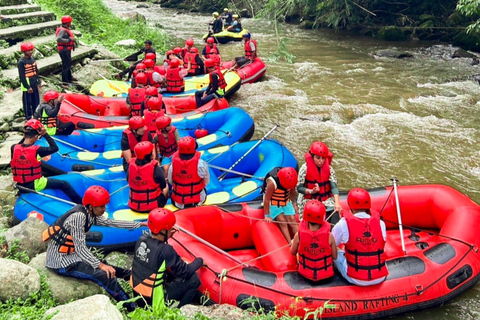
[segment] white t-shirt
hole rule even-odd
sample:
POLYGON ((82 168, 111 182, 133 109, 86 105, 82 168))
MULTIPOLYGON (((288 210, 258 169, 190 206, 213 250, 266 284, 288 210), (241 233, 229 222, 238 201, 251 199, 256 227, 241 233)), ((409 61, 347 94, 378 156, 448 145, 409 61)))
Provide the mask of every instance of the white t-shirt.
MULTIPOLYGON (((331 232, 334 237, 336 244, 339 245, 342 243, 346 244, 348 242, 349 238, 349 232, 346 220, 345 218, 342 218, 334 227, 331 232)), ((370 214, 369 216, 366 212, 361 212, 354 214, 355 217, 367 219, 370 218, 370 214)), ((386 240, 387 235, 386 234, 386 226, 384 222, 380 220, 380 224, 384 240, 386 240)))

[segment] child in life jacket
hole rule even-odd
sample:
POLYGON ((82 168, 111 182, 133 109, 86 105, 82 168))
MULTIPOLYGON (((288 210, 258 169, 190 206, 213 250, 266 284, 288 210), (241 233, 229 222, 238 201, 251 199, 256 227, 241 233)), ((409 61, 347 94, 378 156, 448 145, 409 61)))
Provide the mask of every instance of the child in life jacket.
POLYGON ((311 200, 306 203, 304 211, 303 219, 300 223, 298 232, 295 235, 290 248, 290 252, 293 256, 298 254, 298 272, 304 277, 313 281, 319 281, 331 278, 334 274, 333 261, 337 259, 337 250, 335 240, 330 231, 330 223, 325 221, 326 209, 324 205, 319 200, 311 200))

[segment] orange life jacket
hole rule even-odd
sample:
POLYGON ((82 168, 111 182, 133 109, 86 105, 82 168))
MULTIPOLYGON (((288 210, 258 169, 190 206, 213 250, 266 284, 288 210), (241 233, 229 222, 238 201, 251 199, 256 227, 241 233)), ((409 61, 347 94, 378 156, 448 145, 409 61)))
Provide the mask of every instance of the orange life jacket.
POLYGON ((140 212, 149 212, 158 207, 158 199, 161 193, 161 190, 158 184, 154 180, 154 172, 155 168, 158 164, 158 162, 154 160, 142 166, 138 166, 135 162, 137 158, 131 158, 128 171, 128 182, 130 190, 128 205, 132 210, 140 212))
MULTIPOLYGON (((66 43, 62 43, 57 41, 57 50, 65 50, 63 49, 71 50, 73 49, 75 45, 74 41, 70 41, 66 43)), ((61 26, 57 28, 56 32, 56 36, 58 36, 58 35, 61 30, 65 30, 69 35, 69 37, 73 39, 74 37, 74 35, 71 30, 68 29, 61 26)))
POLYGON ((299 236, 299 245, 298 249, 299 257, 299 273, 306 278, 315 281, 326 279, 332 277, 334 273, 331 247, 329 243, 330 229, 330 224, 327 222, 323 223, 319 230, 315 231, 311 231, 308 227, 308 223, 305 219, 300 222, 298 234, 299 236))
POLYGON ((144 111, 144 115, 145 125, 147 126, 148 130, 152 135, 156 132, 157 128, 155 123, 156 119, 165 115, 164 111, 162 110, 155 112, 145 109, 144 111))
POLYGON ((380 222, 380 215, 373 211, 370 218, 360 218, 355 216, 350 212, 345 212, 344 215, 347 223, 349 234, 349 239, 345 246, 345 257, 347 261, 347 275, 352 278, 367 281, 378 279, 388 275, 388 271, 385 264, 384 251, 385 241, 382 232, 380 222))
POLYGON ((175 136, 176 127, 172 126, 170 131, 169 131, 167 136, 168 138, 168 143, 164 136, 160 130, 157 131, 158 142, 159 154, 164 157, 169 157, 173 154, 178 150, 178 145, 175 136))
POLYGON ((274 191, 270 200, 270 205, 281 206, 286 206, 290 198, 290 190, 283 187, 280 182, 278 176, 278 172, 282 167, 275 167, 265 176, 264 183, 262 189, 265 193, 267 185, 267 181, 270 177, 274 180, 276 184, 276 188, 274 191))
POLYGON ((313 189, 318 183, 319 188, 319 192, 315 194, 305 194, 304 197, 306 199, 314 199, 324 201, 334 196, 331 191, 330 180, 330 166, 326 158, 324 163, 320 169, 317 167, 311 154, 308 152, 304 154, 307 166, 305 181, 304 186, 309 189, 313 189))
POLYGON ((198 204, 201 200, 200 194, 205 188, 205 180, 198 175, 198 165, 200 158, 200 152, 195 152, 195 154, 190 160, 184 160, 180 159, 179 152, 175 152, 172 157, 172 176, 173 182, 172 187, 173 191, 171 196, 172 200, 180 204, 198 204))
POLYGON ((218 77, 218 88, 220 89, 224 89, 227 87, 227 83, 226 82, 223 73, 219 70, 221 69, 217 69, 212 72, 209 74, 210 83, 213 83, 213 76, 215 73, 218 77))
POLYGON ((174 68, 168 67, 166 71, 167 92, 180 92, 184 91, 185 84, 185 80, 180 76, 180 69, 178 68, 174 68))
POLYGON ((146 95, 145 91, 145 87, 139 88, 141 87, 138 87, 134 88, 129 88, 128 95, 129 93, 130 109, 130 115, 131 117, 136 116, 142 116, 142 103, 144 102, 146 95))
POLYGON ((36 61, 31 64, 25 64, 25 74, 26 78, 30 78, 36 76, 38 73, 38 69, 36 61))
POLYGON ((187 52, 184 59, 184 66, 188 66, 188 62, 190 61, 190 65, 191 67, 189 71, 189 74, 195 74, 196 69, 200 69, 200 65, 196 62, 196 58, 198 55, 198 53, 191 53, 187 52))
MULTIPOLYGON (((45 108, 43 108, 42 115, 39 120, 40 120, 43 125, 47 128, 52 128, 57 127, 57 117, 49 117, 46 113, 45 108)), ((39 105, 40 106, 43 104, 39 105)))
POLYGON ((213 47, 211 47, 207 45, 205 48, 205 56, 207 59, 211 58, 211 55, 218 55, 219 53, 219 51, 216 45, 217 44, 213 44, 213 47))
MULTIPOLYGON (((132 131, 128 128, 123 131, 127 136, 130 150, 133 158, 135 157, 135 154, 134 149, 136 145, 138 142, 132 131)), ((145 130, 145 131, 140 141, 148 141, 148 130, 145 130)))
POLYGON ((34 181, 37 179, 41 178, 41 162, 37 158, 37 150, 41 147, 37 145, 31 145, 25 146, 21 144, 16 144, 14 147, 12 159, 10 163, 12 170, 13 180, 18 183, 26 183, 34 181))
POLYGON ((253 52, 250 47, 250 43, 253 42, 255 47, 255 52, 257 49, 257 44, 256 40, 249 40, 245 42, 245 47, 244 45, 245 53, 245 58, 249 59, 253 57, 253 52))

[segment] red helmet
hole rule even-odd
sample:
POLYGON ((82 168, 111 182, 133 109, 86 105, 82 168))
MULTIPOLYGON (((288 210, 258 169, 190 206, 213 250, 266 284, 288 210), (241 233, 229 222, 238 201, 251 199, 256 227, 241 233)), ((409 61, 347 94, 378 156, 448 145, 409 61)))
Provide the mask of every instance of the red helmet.
POLYGON ((30 119, 25 122, 24 127, 25 130, 35 130, 35 131, 40 129, 44 127, 43 126, 41 122, 39 120, 35 119, 30 119))
POLYGON ((195 139, 189 136, 187 136, 182 138, 181 138, 178 143, 179 153, 182 154, 192 154, 195 152, 196 148, 196 144, 195 139))
POLYGON ((320 224, 321 224, 325 221, 326 209, 322 202, 321 202, 317 200, 311 200, 306 203, 304 208, 303 219, 309 222, 320 224))
POLYGON ((198 48, 194 47, 193 46, 190 50, 190 53, 198 53, 198 48))
POLYGON ((281 185, 286 189, 290 189, 295 187, 298 181, 298 176, 296 170, 292 167, 285 167, 281 169, 280 169, 277 174, 281 185))
POLYGON ((143 73, 138 73, 136 77, 135 76, 135 81, 137 85, 139 84, 146 85, 147 83, 147 76, 143 73))
POLYGON ((173 212, 167 209, 163 208, 157 208, 152 210, 149 214, 147 223, 150 230, 153 234, 158 234, 162 230, 170 230, 174 226, 176 222, 176 218, 173 212))
POLYGON ((142 160, 148 155, 152 153, 154 147, 152 143, 149 141, 143 141, 138 143, 137 143, 134 149, 136 156, 138 159, 142 160))
POLYGON ((193 39, 187 39, 185 43, 186 45, 191 47, 192 45, 193 47, 194 43, 193 39))
POLYGON ((155 62, 151 59, 145 59, 143 62, 146 68, 153 68, 155 64, 155 62))
POLYGON ((132 130, 137 130, 145 126, 143 117, 137 116, 133 116, 135 117, 131 117, 128 122, 129 128, 132 130))
POLYGON ((33 50, 35 47, 33 43, 29 42, 25 42, 20 45, 21 52, 25 52, 31 50, 33 50))
POLYGON ((206 68, 215 67, 215 63, 213 59, 206 59, 204 62, 204 64, 206 68))
POLYGON ((176 68, 180 65, 180 61, 177 59, 175 58, 171 60, 170 63, 170 67, 175 68, 176 68))
POLYGON ((148 100, 148 107, 152 110, 160 110, 162 105, 162 101, 157 97, 153 97, 148 100))
POLYGON ((156 54, 154 53, 148 53, 145 55, 145 59, 149 59, 154 60, 156 59, 156 54))
POLYGON ((136 70, 143 69, 143 70, 147 68, 146 67, 144 63, 138 63, 136 66, 135 70, 136 68, 136 70))
POLYGON ((145 93, 148 96, 157 96, 158 94, 158 89, 156 87, 152 87, 150 86, 146 88, 145 93))
POLYGON ((311 144, 309 151, 312 155, 316 155, 322 157, 327 158, 328 156, 329 151, 327 146, 325 143, 318 141, 316 141, 311 144))
POLYGON ((183 52, 183 49, 179 47, 175 47, 173 51, 175 54, 179 54, 183 52))
POLYGON ((166 52, 166 56, 167 58, 172 54, 174 54, 173 50, 169 50, 166 52))
POLYGON ((347 197, 347 202, 351 210, 371 209, 371 199, 369 193, 365 189, 359 188, 353 188, 349 193, 347 197))
POLYGON ((59 97, 59 93, 57 91, 51 90, 52 91, 47 91, 43 96, 44 101, 48 103, 50 101, 54 99, 59 97))
POLYGON ((215 43, 215 39, 213 37, 209 37, 208 39, 207 37, 207 43, 215 43))
POLYGON ((67 16, 63 16, 61 19, 61 22, 64 23, 71 23, 72 21, 72 20, 71 16, 65 15, 67 16))
POLYGON ((167 116, 163 116, 158 118, 157 118, 155 122, 157 129, 161 130, 162 129, 166 128, 167 126, 171 124, 171 118, 167 116))
POLYGON ((100 186, 90 186, 86 191, 83 197, 83 204, 84 206, 91 205, 94 207, 104 206, 110 202, 110 195, 108 191, 104 188, 100 186))
POLYGON ((206 129, 196 129, 194 133, 196 139, 199 139, 208 135, 208 130, 206 129))

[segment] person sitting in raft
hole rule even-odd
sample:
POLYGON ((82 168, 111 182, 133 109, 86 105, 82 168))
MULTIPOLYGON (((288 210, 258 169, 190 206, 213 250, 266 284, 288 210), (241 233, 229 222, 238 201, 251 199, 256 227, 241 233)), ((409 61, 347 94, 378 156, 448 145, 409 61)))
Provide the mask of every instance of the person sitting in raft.
POLYGON ((125 172, 127 172, 129 163, 132 158, 136 157, 134 149, 137 143, 144 141, 148 141, 152 142, 152 137, 148 131, 143 118, 138 116, 133 116, 135 117, 130 118, 128 123, 128 127, 123 131, 121 141, 121 146, 123 161, 123 167, 125 172))
POLYGON ((138 73, 135 78, 136 88, 129 88, 127 97, 126 98, 126 105, 129 110, 130 108, 130 117, 139 116, 143 116, 144 104, 146 97, 146 91, 147 77, 145 73, 138 73))
POLYGON ((128 74, 127 80, 130 80, 131 77, 133 72, 134 71, 137 64, 142 62, 142 60, 138 60, 138 56, 142 54, 144 54, 146 59, 146 57, 147 53, 152 53, 156 55, 155 50, 152 46, 152 41, 147 39, 144 43, 144 48, 143 48, 131 55, 125 58, 124 61, 136 61, 135 63, 123 71, 116 75, 117 78, 121 80, 125 74, 129 73, 128 74))
POLYGON ((205 90, 206 91, 200 90, 196 91, 195 94, 196 107, 199 108, 214 99, 224 98, 223 97, 225 94, 225 89, 227 86, 224 76, 220 69, 215 67, 215 62, 211 59, 206 59, 204 63, 207 73, 209 73, 209 84, 205 90))
POLYGON ((241 37, 244 41, 244 45, 245 55, 242 57, 236 57, 235 60, 235 66, 237 69, 247 64, 248 63, 252 63, 255 59, 257 56, 257 44, 256 40, 251 40, 251 35, 250 33, 246 33, 241 37))
POLYGON ((75 124, 71 122, 61 122, 58 118, 58 113, 59 113, 61 104, 64 99, 63 94, 60 98, 58 91, 47 91, 43 96, 44 103, 39 104, 36 109, 34 114, 34 118, 39 119, 45 128, 50 136, 57 135, 70 135, 75 129, 75 124))
POLYGON ((183 57, 184 59, 183 53, 183 49, 180 47, 174 47, 173 51, 176 58, 179 59, 180 63, 180 65, 183 65, 183 57))
POLYGON ((176 127, 171 125, 171 118, 167 116, 162 116, 157 119, 155 123, 157 130, 153 140, 157 147, 157 152, 159 159, 164 167, 166 173, 168 170, 168 166, 171 162, 171 158, 174 153, 178 150, 178 143, 181 138, 176 127))
POLYGON ((305 164, 302 165, 299 171, 299 178, 297 186, 298 196, 297 202, 299 206, 300 219, 302 219, 304 206, 308 200, 313 199, 321 201, 327 208, 328 221, 334 224, 339 221, 339 214, 342 210, 335 172, 330 164, 329 150, 326 144, 319 141, 314 141, 310 147, 309 152, 305 153, 305 164))
POLYGON ((337 259, 337 249, 333 235, 330 232, 330 223, 325 221, 326 210, 324 205, 319 200, 311 200, 306 203, 304 213, 304 219, 300 222, 298 231, 295 235, 290 250, 291 255, 298 255, 298 272, 304 277, 315 282, 328 279, 334 276, 333 260, 337 259))
POLYGON ((135 69, 132 74, 131 88, 136 88, 137 86, 136 80, 136 76, 141 73, 143 74, 145 72, 146 68, 144 63, 143 62, 138 64, 137 65, 135 69))
POLYGON ((224 28, 230 26, 232 23, 232 13, 230 13, 228 8, 224 8, 224 12, 222 13, 221 17, 223 24, 224 28))
POLYGON ((146 67, 145 74, 147 77, 147 85, 149 86, 153 86, 157 88, 158 88, 165 83, 165 78, 157 72, 155 70, 155 64, 153 60, 149 59, 148 59, 144 61, 145 67, 146 67))
POLYGON ((144 111, 144 117, 145 123, 149 132, 153 136, 155 135, 157 128, 155 123, 158 118, 164 116, 166 112, 162 108, 163 103, 162 98, 162 94, 154 97, 149 98, 146 103, 147 107, 144 111))
POLYGON ((213 12, 212 15, 213 16, 212 20, 209 24, 209 34, 213 34, 220 33, 223 29, 223 22, 218 12, 213 12))
POLYGON ((194 40, 192 39, 187 39, 186 38, 185 45, 182 49, 182 56, 185 60, 186 54, 190 52, 194 45, 194 40))
POLYGON ((239 16, 238 14, 235 14, 231 17, 233 17, 233 21, 231 25, 226 28, 227 31, 234 32, 238 33, 242 31, 242 26, 240 21, 239 16))
POLYGON ((180 60, 175 58, 170 61, 170 66, 166 69, 166 92, 173 93, 180 93, 184 91, 185 87, 185 76, 187 76, 189 71, 188 69, 180 68, 180 60))
POLYGON ((31 119, 26 121, 23 128, 24 134, 23 139, 18 143, 11 146, 11 160, 10 164, 12 169, 13 179, 20 193, 39 192, 45 189, 57 189, 63 191, 73 203, 81 203, 82 199, 73 188, 68 181, 42 177, 41 160, 42 157, 47 157, 59 150, 57 145, 40 121, 36 119, 31 119), (48 147, 44 147, 36 145, 37 140, 43 136, 48 143, 48 147))
POLYGON ((209 171, 208 167, 205 161, 200 158, 201 154, 196 150, 198 146, 194 138, 187 136, 180 139, 178 143, 178 150, 172 156, 172 162, 168 170, 168 180, 172 187, 172 192, 171 196, 172 202, 176 207, 180 209, 197 206, 204 203, 206 199, 206 187, 210 180, 209 171))
POLYGON ((294 203, 295 197, 295 187, 297 183, 297 173, 295 169, 291 167, 285 167, 283 168, 277 167, 273 169, 266 175, 262 189, 264 193, 263 203, 264 209, 264 213, 266 221, 270 222, 274 220, 278 222, 281 231, 288 243, 291 243, 290 229, 294 235, 298 232, 298 228, 296 224, 295 214, 298 214, 298 206, 294 203))
POLYGON ((371 211, 371 199, 369 194, 365 189, 355 188, 348 193, 347 202, 351 212, 343 211, 343 217, 332 230, 332 235, 334 236, 336 244, 345 244, 345 251, 339 249, 337 258, 334 262, 336 268, 347 281, 355 285, 364 286, 376 285, 384 281, 388 275, 387 267, 385 263, 384 250, 386 239, 386 227, 384 222, 380 220, 380 216, 378 212, 371 211))
POLYGON ((198 50, 199 49, 195 47, 191 47, 190 52, 187 52, 185 58, 184 63, 187 67, 188 71, 188 76, 193 76, 200 75, 205 73, 204 61, 202 59, 199 55, 198 50))
POLYGON ((208 39, 207 37, 207 43, 203 49, 202 52, 202 58, 205 59, 203 60, 212 58, 213 55, 218 55, 220 60, 221 60, 221 56, 219 50, 216 45, 213 37, 209 37, 208 39))
POLYGON ((147 213, 156 208, 165 206, 168 198, 168 188, 164 174, 162 169, 154 158, 154 145, 148 141, 141 141, 135 147, 135 153, 136 157, 131 159, 129 165, 127 175, 127 179, 130 189, 128 205, 131 210, 143 213, 147 213))
MULTIPOLYGON (((70 277, 87 280, 94 282, 103 288, 117 301, 124 301, 130 299, 118 282, 117 278, 128 280, 131 274, 130 270, 109 265, 98 259, 91 253, 86 244, 86 234, 93 225, 130 229, 135 229, 148 224, 144 222, 136 222, 105 218, 106 205, 110 202, 110 196, 107 190, 100 186, 91 186, 86 191, 83 197, 83 203, 76 206, 69 210, 54 222, 48 229, 43 232, 43 242, 51 240, 48 245, 45 266, 60 276, 70 277)), ((133 303, 124 304, 129 312, 136 308, 133 303)))
MULTIPOLYGON (((130 284, 133 290, 134 296, 142 296, 137 302, 138 307, 152 306, 154 312, 164 307, 165 300, 179 300, 178 308, 201 300, 203 295, 198 290, 201 284, 200 279, 196 271, 203 266, 206 266, 202 258, 198 257, 188 264, 182 259, 168 241, 178 229, 175 225, 176 221, 175 214, 166 208, 158 208, 151 211, 148 217, 148 226, 150 234, 145 234, 140 237, 135 246, 130 284)), ((207 304, 212 304, 211 300, 207 300, 207 304)))

